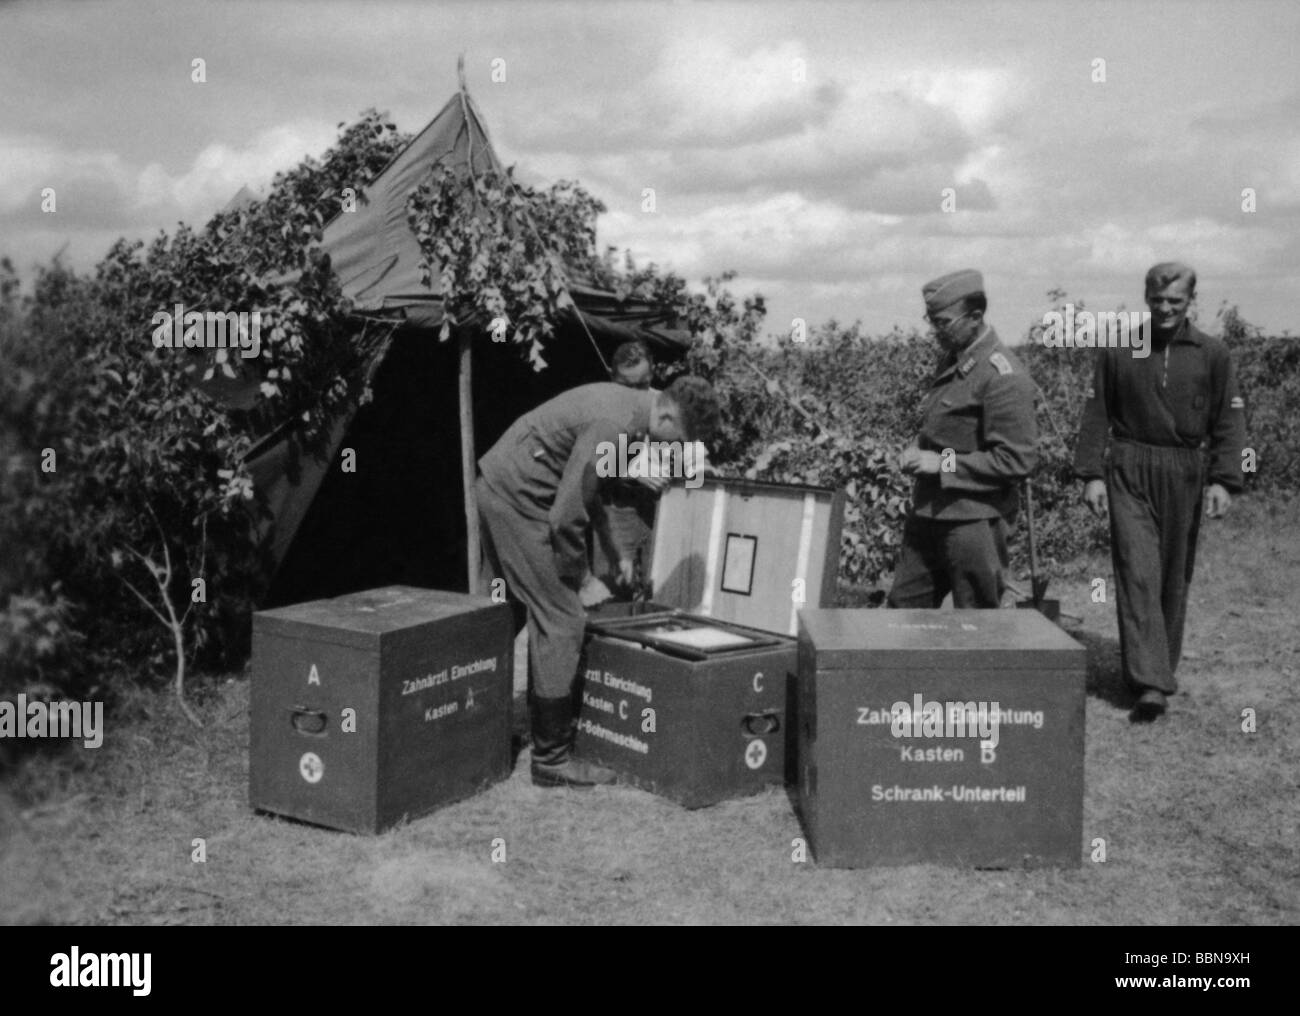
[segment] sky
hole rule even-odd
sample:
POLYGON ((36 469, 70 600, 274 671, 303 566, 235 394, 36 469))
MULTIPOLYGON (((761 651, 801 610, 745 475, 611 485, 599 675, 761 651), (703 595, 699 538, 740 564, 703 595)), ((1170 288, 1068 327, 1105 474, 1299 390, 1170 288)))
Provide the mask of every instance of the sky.
POLYGON ((989 321, 1011 342, 1040 320, 1055 286, 1093 309, 1141 308, 1144 271, 1158 260, 1185 260, 1199 272, 1198 313, 1209 325, 1225 300, 1270 333, 1294 332, 1300 287, 1300 5, 1286 0, 1093 3, 1013 2, 743 3, 686 2, 204 3, 19 3, 0 7, 0 249, 25 273, 60 250, 74 267, 91 268, 118 236, 147 239, 181 221, 200 225, 243 185, 263 194, 274 173, 329 148, 342 124, 374 106, 415 134, 455 91, 457 54, 465 53, 467 82, 500 157, 531 184, 575 178, 606 204, 597 239, 697 281, 733 269, 732 292, 764 294, 770 333, 788 333, 793 320, 859 322, 869 334, 922 325, 921 286, 933 277, 968 266, 984 272, 989 321), (55 188, 56 211, 42 211, 42 189, 55 188), (192 81, 194 59, 204 60, 206 81, 192 81))

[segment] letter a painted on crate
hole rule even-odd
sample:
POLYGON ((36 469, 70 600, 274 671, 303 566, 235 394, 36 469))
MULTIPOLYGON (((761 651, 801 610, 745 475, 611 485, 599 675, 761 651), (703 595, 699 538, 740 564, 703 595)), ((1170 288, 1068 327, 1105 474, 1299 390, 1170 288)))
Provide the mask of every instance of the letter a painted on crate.
POLYGON ((317 667, 315 664, 312 663, 307 681, 308 685, 313 684, 320 686, 321 682, 317 667))

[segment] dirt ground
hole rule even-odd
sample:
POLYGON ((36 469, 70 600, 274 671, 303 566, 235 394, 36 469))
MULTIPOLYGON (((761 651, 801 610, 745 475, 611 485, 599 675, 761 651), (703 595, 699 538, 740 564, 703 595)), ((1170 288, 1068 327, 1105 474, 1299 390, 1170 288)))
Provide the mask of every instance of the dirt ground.
POLYGON ((792 840, 803 835, 787 792, 777 790, 693 812, 627 786, 580 792, 539 790, 529 783, 525 750, 511 778, 468 800, 375 837, 360 837, 257 814, 247 805, 248 683, 241 677, 212 680, 198 701, 207 729, 189 728, 165 694, 140 693, 108 727, 103 748, 41 754, 24 760, 0 788, 0 922, 95 924, 637 923, 1280 924, 1300 921, 1300 770, 1295 761, 1300 732, 1300 507, 1271 509, 1242 500, 1226 522, 1206 526, 1190 608, 1186 656, 1169 715, 1152 726, 1134 726, 1120 684, 1113 603, 1091 604, 1089 578, 1109 575, 1108 561, 1082 562, 1050 589, 1082 623, 1073 632, 1089 649, 1084 836, 1077 870, 973 871, 927 866, 845 871, 792 862, 792 840), (1099 836, 1107 841, 1106 861, 1092 862, 1089 844, 1099 836), (195 838, 206 840, 206 862, 192 861, 195 838), (1244 709, 1255 709, 1255 733, 1242 731, 1244 709), (492 861, 494 839, 505 843, 505 860, 492 861))

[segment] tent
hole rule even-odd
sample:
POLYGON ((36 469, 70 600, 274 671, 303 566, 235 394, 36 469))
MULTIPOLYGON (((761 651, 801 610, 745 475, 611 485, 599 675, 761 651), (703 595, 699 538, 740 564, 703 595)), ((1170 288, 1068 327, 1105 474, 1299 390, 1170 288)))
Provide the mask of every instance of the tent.
POLYGON ((456 341, 438 341, 443 311, 436 277, 427 287, 419 279, 419 248, 406 220, 406 198, 439 162, 462 172, 501 167, 464 86, 368 186, 356 211, 338 214, 323 230, 322 245, 342 288, 360 313, 401 320, 401 328, 367 363, 375 399, 366 406, 351 406, 333 425, 323 460, 303 454, 288 424, 255 444, 247 459, 256 487, 272 509, 269 540, 273 578, 265 607, 395 583, 464 590, 472 587, 477 555, 477 521, 467 487, 476 460, 517 416, 567 387, 607 377, 605 363, 620 342, 644 340, 662 358, 682 355, 689 340, 663 308, 617 298, 575 278, 568 288, 576 308, 560 322, 545 352, 548 368, 535 372, 513 344, 486 341, 486 333, 457 329, 456 341), (355 472, 341 469, 344 449, 352 449, 355 472))

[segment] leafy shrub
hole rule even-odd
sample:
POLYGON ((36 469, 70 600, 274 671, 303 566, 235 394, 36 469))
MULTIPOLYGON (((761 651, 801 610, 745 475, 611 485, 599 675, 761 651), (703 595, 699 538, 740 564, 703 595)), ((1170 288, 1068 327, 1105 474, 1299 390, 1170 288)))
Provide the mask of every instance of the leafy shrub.
MULTIPOLYGON (((0 697, 11 698, 21 693, 33 696, 50 696, 72 689, 67 688, 68 674, 80 674, 77 662, 80 638, 72 623, 73 604, 56 587, 30 595, 11 594, 0 613, 0 697)), ((95 694, 95 687, 81 686, 75 689, 80 694, 95 694)))
MULTIPOLYGON (((247 615, 267 574, 256 535, 266 509, 254 496, 245 458, 256 437, 292 420, 303 449, 316 450, 342 407, 364 396, 363 365, 380 336, 358 336, 329 265, 315 244, 346 188, 364 187, 405 140, 373 110, 345 132, 331 153, 277 176, 267 199, 217 216, 201 231, 183 225, 149 243, 118 241, 90 275, 77 275, 56 261, 38 270, 30 296, 20 297, 11 264, 0 270, 0 452, 7 481, 0 492, 0 546, 13 549, 0 568, 0 595, 61 585, 85 637, 81 671, 127 672, 174 649, 180 691, 187 654, 209 663, 229 665, 246 649, 247 615), (179 303, 188 310, 259 311, 264 332, 261 357, 246 363, 226 350, 154 348, 155 315, 179 303)), ((15 637, 5 667, 15 681, 59 682, 45 654, 28 652, 15 637)), ((69 666, 62 681, 70 687, 76 677, 69 666)))

